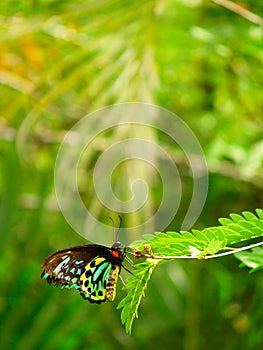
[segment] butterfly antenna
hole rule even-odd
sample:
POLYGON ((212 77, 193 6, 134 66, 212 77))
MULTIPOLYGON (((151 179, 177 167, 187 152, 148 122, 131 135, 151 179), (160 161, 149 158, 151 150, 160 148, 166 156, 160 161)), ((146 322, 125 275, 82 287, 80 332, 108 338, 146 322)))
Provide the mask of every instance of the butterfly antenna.
POLYGON ((118 214, 119 220, 119 227, 116 233, 116 238, 115 236, 116 240, 114 241, 118 241, 118 237, 120 230, 122 226, 123 220, 122 222, 122 217, 119 215, 118 214))
POLYGON ((109 218, 111 221, 114 227, 114 224, 115 226, 113 218, 110 216, 109 218))
POLYGON ((116 238, 117 238, 117 234, 115 224, 113 219, 111 216, 109 217, 111 221, 114 228, 114 232, 115 242, 117 241, 116 238))
POLYGON ((120 231, 122 224, 123 220, 122 222, 122 217, 119 215, 118 214, 119 220, 119 227, 120 228, 116 229, 114 221, 112 217, 109 217, 113 225, 114 229, 115 242, 118 242, 118 235, 120 231))

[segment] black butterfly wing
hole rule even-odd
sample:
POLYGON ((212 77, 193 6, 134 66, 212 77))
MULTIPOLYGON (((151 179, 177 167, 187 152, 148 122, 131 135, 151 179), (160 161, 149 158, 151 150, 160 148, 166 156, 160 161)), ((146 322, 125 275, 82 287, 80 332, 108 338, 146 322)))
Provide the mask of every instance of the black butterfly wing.
POLYGON ((93 303, 100 303, 106 301, 107 299, 111 301, 114 300, 116 293, 116 284, 118 276, 123 259, 123 255, 119 250, 106 247, 99 245, 84 245, 61 250, 54 253, 47 257, 42 264, 43 272, 41 277, 46 279, 49 284, 55 283, 54 284, 63 288, 73 288, 79 291, 83 298, 88 300, 93 303))

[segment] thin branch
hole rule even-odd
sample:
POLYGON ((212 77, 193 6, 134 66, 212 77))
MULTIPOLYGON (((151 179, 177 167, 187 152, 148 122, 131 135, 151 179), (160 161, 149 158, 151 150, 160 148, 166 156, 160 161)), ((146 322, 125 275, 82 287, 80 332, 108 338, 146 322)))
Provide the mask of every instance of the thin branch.
POLYGON ((248 246, 243 247, 234 249, 231 251, 221 253, 213 255, 209 255, 204 258, 207 259, 216 258, 232 254, 246 250, 247 250, 263 245, 263 242, 257 242, 259 243, 252 244, 248 246))
MULTIPOLYGON (((201 258, 202 259, 207 260, 205 259, 210 259, 217 258, 233 254, 246 250, 247 250, 263 245, 263 241, 261 242, 260 242, 243 247, 239 248, 231 248, 232 250, 225 252, 217 254, 211 255, 207 255, 201 258)), ((158 256, 147 254, 143 254, 142 252, 141 257, 145 257, 153 259, 168 260, 187 259, 199 259, 197 254, 193 255, 171 256, 158 256)))
POLYGON ((259 16, 241 6, 231 1, 227 0, 213 0, 211 1, 221 6, 226 8, 231 11, 243 17, 249 21, 255 24, 259 25, 263 27, 263 19, 259 16))

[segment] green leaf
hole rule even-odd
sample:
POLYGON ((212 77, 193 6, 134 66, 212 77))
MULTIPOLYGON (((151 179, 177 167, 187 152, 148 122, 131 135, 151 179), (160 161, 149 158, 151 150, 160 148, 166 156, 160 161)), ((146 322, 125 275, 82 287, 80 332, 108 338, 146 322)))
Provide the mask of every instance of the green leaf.
POLYGON ((242 262, 243 266, 247 266, 251 267, 253 271, 263 268, 263 250, 259 248, 253 250, 252 253, 246 252, 235 253, 235 249, 231 246, 249 239, 263 236, 263 211, 257 210, 258 216, 247 211, 243 213, 243 216, 235 214, 230 215, 231 219, 227 218, 223 218, 219 219, 221 226, 211 227, 200 230, 193 230, 190 232, 184 231, 179 233, 170 231, 165 233, 161 232, 151 235, 143 236, 149 240, 139 241, 139 247, 133 243, 131 246, 143 249, 144 245, 149 245, 154 251, 154 258, 148 258, 145 262, 135 265, 135 269, 133 275, 128 278, 126 287, 129 291, 126 297, 119 303, 118 308, 122 308, 121 317, 122 322, 125 326, 126 332, 130 334, 134 320, 138 317, 138 309, 147 287, 149 281, 154 270, 159 263, 175 260, 184 256, 201 259, 211 256, 215 258, 217 253, 226 250, 227 253, 231 252, 242 262))
POLYGON ((211 240, 205 249, 205 252, 207 252, 207 254, 214 254, 216 253, 225 247, 225 241, 221 241, 214 239, 215 240, 211 240))
POLYGON ((230 217, 234 222, 238 222, 243 220, 244 219, 241 215, 237 214, 233 214, 235 213, 231 214, 230 213, 230 217))
MULTIPOLYGON (((170 231, 166 233, 158 233, 149 240, 140 245, 140 249, 145 244, 149 244, 154 251, 155 256, 172 256, 191 255, 190 247, 194 247, 201 251, 200 256, 204 257, 209 254, 215 254, 220 251, 228 248, 237 243, 250 239, 263 236, 263 211, 262 214, 262 218, 256 216, 255 214, 245 211, 243 214, 244 216, 237 214, 230 214, 230 218, 220 218, 219 221, 221 226, 210 227, 202 230, 196 230, 194 229, 190 232, 184 231, 179 233, 170 231)), ((261 213, 259 209, 256 213, 261 213)))
POLYGON ((126 287, 129 291, 126 297, 122 299, 117 308, 120 309, 122 308, 121 316, 121 320, 124 325, 125 323, 125 329, 127 333, 131 334, 133 322, 135 318, 138 318, 138 309, 140 305, 142 297, 144 296, 149 281, 154 270, 161 261, 162 260, 148 259, 145 262, 135 265, 135 270, 133 271, 133 275, 128 278, 127 281, 126 287))
POLYGON ((240 265, 242 267, 247 267, 251 268, 251 271, 249 272, 254 272, 258 270, 263 269, 263 249, 259 247, 252 249, 252 251, 240 252, 236 253, 235 256, 238 259, 242 262, 240 265))
POLYGON ((263 209, 256 209, 256 212, 259 218, 262 219, 263 219, 263 209))
POLYGON ((243 216, 248 220, 252 221, 253 219, 257 219, 257 218, 255 214, 248 211, 244 211, 243 213, 242 211, 243 216))

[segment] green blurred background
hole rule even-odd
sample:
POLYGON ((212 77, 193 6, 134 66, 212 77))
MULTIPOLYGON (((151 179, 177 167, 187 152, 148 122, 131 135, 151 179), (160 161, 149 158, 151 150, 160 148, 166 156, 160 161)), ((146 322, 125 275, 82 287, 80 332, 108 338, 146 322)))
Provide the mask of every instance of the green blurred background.
MULTIPOLYGON (((182 349, 187 350, 210 349, 240 350, 263 349, 263 277, 261 272, 249 275, 247 270, 238 268, 238 261, 231 257, 217 261, 169 263, 157 269, 141 307, 139 318, 135 323, 132 336, 126 335, 120 321, 120 311, 115 309, 125 292, 119 283, 117 301, 94 306, 82 300, 76 292, 52 288, 40 279, 40 265, 45 256, 56 250, 85 242, 69 226, 58 209, 53 186, 53 174, 57 150, 64 135, 78 120, 96 109, 115 103, 133 101, 149 102, 167 108, 178 115, 190 126, 197 136, 206 156, 210 173, 208 198, 203 212, 195 226, 199 228, 217 224, 217 218, 235 212, 263 207, 263 122, 262 75, 263 28, 207 0, 113 1, 109 0, 71 1, 35 0, 18 2, 2 0, 0 7, 0 109, 0 152, 1 157, 0 190, 0 250, 0 350, 6 350, 141 349, 182 349)), ((169 228, 179 229, 190 195, 187 191, 189 179, 185 175, 183 200, 176 218, 169 228)), ((95 200, 86 188, 87 205, 93 207, 96 217, 107 221, 108 213, 97 207, 95 200)), ((263 6, 261 1, 244 0, 241 5, 262 17, 263 6)), ((106 135, 96 146, 87 171, 92 171, 97 157, 109 140, 106 135)), ((154 209, 161 189, 155 188, 152 194, 154 209)), ((127 178, 124 173, 118 177, 124 192, 127 178)), ((174 145, 168 143, 164 145, 172 154, 174 145)), ((178 164, 184 170, 186 164, 178 164)))

